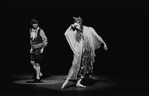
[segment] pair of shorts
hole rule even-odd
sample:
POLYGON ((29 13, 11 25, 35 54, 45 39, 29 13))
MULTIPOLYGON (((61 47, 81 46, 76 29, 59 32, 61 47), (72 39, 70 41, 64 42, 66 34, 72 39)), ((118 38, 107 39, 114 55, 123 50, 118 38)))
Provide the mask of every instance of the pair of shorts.
POLYGON ((32 53, 31 54, 31 61, 34 61, 36 63, 41 63, 42 58, 41 54, 42 55, 40 51, 41 51, 42 48, 36 48, 38 49, 33 49, 32 53))

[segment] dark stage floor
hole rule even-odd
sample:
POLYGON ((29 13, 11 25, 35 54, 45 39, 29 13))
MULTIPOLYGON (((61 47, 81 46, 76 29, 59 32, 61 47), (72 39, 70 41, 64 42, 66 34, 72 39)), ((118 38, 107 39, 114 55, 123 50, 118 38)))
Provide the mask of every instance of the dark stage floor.
POLYGON ((88 83, 83 83, 88 87, 84 88, 78 88, 75 86, 75 81, 70 81, 67 88, 65 89, 61 89, 61 86, 64 81, 66 77, 66 75, 54 75, 48 74, 44 75, 44 78, 43 78, 41 83, 26 83, 32 81, 32 74, 30 73, 31 74, 26 74, 12 75, 8 77, 7 76, 4 78, 8 80, 1 79, 0 88, 0 96, 77 96, 75 95, 84 96, 129 96, 147 96, 147 89, 146 85, 147 83, 147 79, 139 77, 125 76, 118 77, 114 76, 98 76, 96 75, 94 76, 92 81, 88 83))

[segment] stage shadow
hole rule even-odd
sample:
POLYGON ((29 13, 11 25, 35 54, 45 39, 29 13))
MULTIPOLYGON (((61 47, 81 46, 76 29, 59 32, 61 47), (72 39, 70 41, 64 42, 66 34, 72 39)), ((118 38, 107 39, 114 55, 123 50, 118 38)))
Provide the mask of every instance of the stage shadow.
POLYGON ((31 81, 26 81, 26 83, 45 83, 42 81, 37 81, 39 82, 31 81))
POLYGON ((98 83, 100 82, 107 83, 112 83, 110 81, 103 79, 83 79, 81 83, 86 86, 93 86, 98 83))

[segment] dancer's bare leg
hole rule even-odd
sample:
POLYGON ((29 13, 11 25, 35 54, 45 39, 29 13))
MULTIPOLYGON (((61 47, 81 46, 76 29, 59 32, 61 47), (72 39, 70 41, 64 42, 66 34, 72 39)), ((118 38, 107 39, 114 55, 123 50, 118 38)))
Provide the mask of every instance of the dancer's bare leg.
POLYGON ((68 83, 69 79, 66 79, 61 88, 62 90, 68 83))
POLYGON ((68 82, 71 78, 74 73, 74 68, 75 64, 79 63, 78 62, 78 60, 74 55, 74 58, 72 64, 73 64, 70 70, 67 78, 64 83, 63 83, 61 88, 63 89, 68 83, 68 82))
POLYGON ((73 74, 73 70, 72 68, 67 78, 63 84, 61 88, 63 89, 68 83, 68 82, 70 79, 70 78, 73 74))

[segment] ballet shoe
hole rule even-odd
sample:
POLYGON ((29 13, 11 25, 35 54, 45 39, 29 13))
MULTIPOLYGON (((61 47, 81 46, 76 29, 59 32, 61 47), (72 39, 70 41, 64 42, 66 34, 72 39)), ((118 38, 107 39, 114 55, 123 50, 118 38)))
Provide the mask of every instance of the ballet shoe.
POLYGON ((37 83, 41 82, 40 79, 36 79, 38 78, 34 79, 35 80, 32 82, 37 83))

